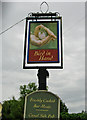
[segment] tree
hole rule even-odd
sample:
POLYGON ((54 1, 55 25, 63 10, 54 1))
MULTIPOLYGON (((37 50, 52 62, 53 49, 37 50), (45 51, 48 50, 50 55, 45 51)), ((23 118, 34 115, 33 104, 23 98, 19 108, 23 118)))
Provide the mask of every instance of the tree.
POLYGON ((27 85, 20 86, 20 98, 24 98, 26 95, 31 93, 32 92, 33 92, 37 90, 37 85, 34 84, 36 83, 30 83, 27 85))
MULTIPOLYGON (((23 120, 24 110, 24 105, 25 97, 26 95, 31 93, 32 92, 36 91, 38 89, 36 84, 34 83, 30 83, 27 85, 20 86, 20 96, 18 100, 14 99, 16 98, 14 97, 10 100, 4 101, 3 104, 2 120, 23 120)), ((68 113, 68 111, 67 107, 62 101, 62 99, 60 104, 61 106, 61 113, 64 112, 66 112, 66 117, 68 113)), ((63 113, 62 115, 64 116, 63 113)))
POLYGON ((62 100, 60 100, 60 107, 61 105, 60 109, 60 113, 65 112, 69 113, 68 112, 68 109, 66 105, 65 106, 65 102, 64 104, 62 100))
POLYGON ((4 101, 3 106, 2 119, 3 120, 22 120, 23 118, 23 114, 22 111, 23 113, 22 108, 22 104, 21 106, 22 102, 14 99, 11 99, 13 100, 4 101))
POLYGON ((35 83, 30 83, 27 85, 20 86, 20 97, 17 101, 14 96, 12 99, 13 100, 8 100, 3 102, 3 109, 2 112, 3 110, 2 114, 3 112, 2 116, 2 120, 22 120, 23 118, 24 110, 24 106, 25 96, 28 94, 37 90, 37 85, 36 87, 35 83))

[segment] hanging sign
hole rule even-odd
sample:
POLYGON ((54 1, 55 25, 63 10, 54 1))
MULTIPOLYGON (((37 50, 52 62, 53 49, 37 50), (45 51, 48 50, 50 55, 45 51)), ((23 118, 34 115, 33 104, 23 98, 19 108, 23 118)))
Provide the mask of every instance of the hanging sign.
POLYGON ((51 92, 43 91, 36 91, 38 92, 34 92, 26 96, 25 101, 24 117, 24 120, 45 120, 43 119, 50 120, 59 120, 60 116, 60 98, 52 93, 51 92))
POLYGON ((62 19, 61 17, 57 17, 56 19, 56 17, 51 19, 50 17, 43 17, 43 18, 38 17, 32 18, 34 17, 30 18, 29 17, 27 18, 26 19, 26 24, 25 37, 24 54, 24 59, 23 68, 27 69, 28 68, 38 68, 44 66, 42 67, 53 68, 63 68, 63 63, 62 46, 62 19))

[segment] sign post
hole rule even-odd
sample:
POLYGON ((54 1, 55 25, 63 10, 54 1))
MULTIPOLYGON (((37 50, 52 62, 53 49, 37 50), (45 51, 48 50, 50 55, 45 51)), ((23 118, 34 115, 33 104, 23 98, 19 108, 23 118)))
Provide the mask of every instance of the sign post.
MULTIPOLYGON (((35 120, 48 119, 59 120, 60 118, 60 98, 54 94, 50 92, 46 91, 46 78, 49 77, 49 71, 48 73, 47 69, 63 69, 63 53, 62 34, 62 18, 59 13, 47 13, 48 11, 48 7, 46 11, 44 14, 41 9, 41 11, 42 13, 32 13, 28 15, 31 15, 26 18, 25 37, 24 48, 24 52, 23 69, 38 69, 38 75, 37 73, 38 79, 39 87, 37 92, 32 93, 26 96, 25 99, 24 120, 35 120)), ((42 5, 44 3, 49 7, 47 3, 45 2, 43 2, 40 7, 40 10, 42 5)))
POLYGON ((49 77, 49 72, 44 68, 40 68, 38 71, 38 75, 37 73, 38 78, 39 88, 37 89, 42 90, 46 90, 46 78, 49 77))

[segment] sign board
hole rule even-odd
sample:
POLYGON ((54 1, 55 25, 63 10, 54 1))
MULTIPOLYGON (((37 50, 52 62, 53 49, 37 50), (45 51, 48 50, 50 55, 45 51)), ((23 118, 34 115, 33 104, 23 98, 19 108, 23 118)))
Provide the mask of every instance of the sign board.
POLYGON ((62 48, 62 18, 60 17, 54 18, 53 21, 47 17, 48 18, 39 18, 37 19, 26 18, 26 22, 25 35, 24 54, 23 68, 25 69, 34 68, 32 69, 37 68, 43 67, 50 68, 63 68, 63 58, 62 51, 63 53, 62 48))
POLYGON ((35 120, 48 119, 59 120, 60 116, 60 98, 52 93, 51 92, 43 91, 36 91, 38 92, 33 92, 33 93, 26 96, 25 101, 24 117, 24 120, 35 120))

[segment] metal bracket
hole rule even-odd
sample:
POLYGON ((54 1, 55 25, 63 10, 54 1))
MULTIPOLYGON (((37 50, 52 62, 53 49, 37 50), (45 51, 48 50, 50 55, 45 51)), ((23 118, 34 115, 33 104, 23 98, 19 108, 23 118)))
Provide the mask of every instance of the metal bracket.
POLYGON ((49 7, 48 3, 44 1, 44 2, 41 3, 40 8, 41 13, 37 12, 38 13, 33 13, 31 11, 28 15, 29 18, 36 18, 34 19, 43 18, 50 18, 51 20, 55 18, 60 17, 60 13, 56 12, 55 13, 49 12, 48 14, 49 7), (44 3, 47 7, 47 10, 44 12, 43 13, 42 7, 44 3))
MULTIPOLYGON (((45 2, 42 2, 40 6, 40 10, 42 13, 47 13, 49 9, 49 7, 48 3, 44 1, 45 2), (47 10, 44 12, 43 12, 42 8, 44 4, 47 6, 47 10)), ((46 8, 45 7, 45 9, 46 9, 46 8)))

